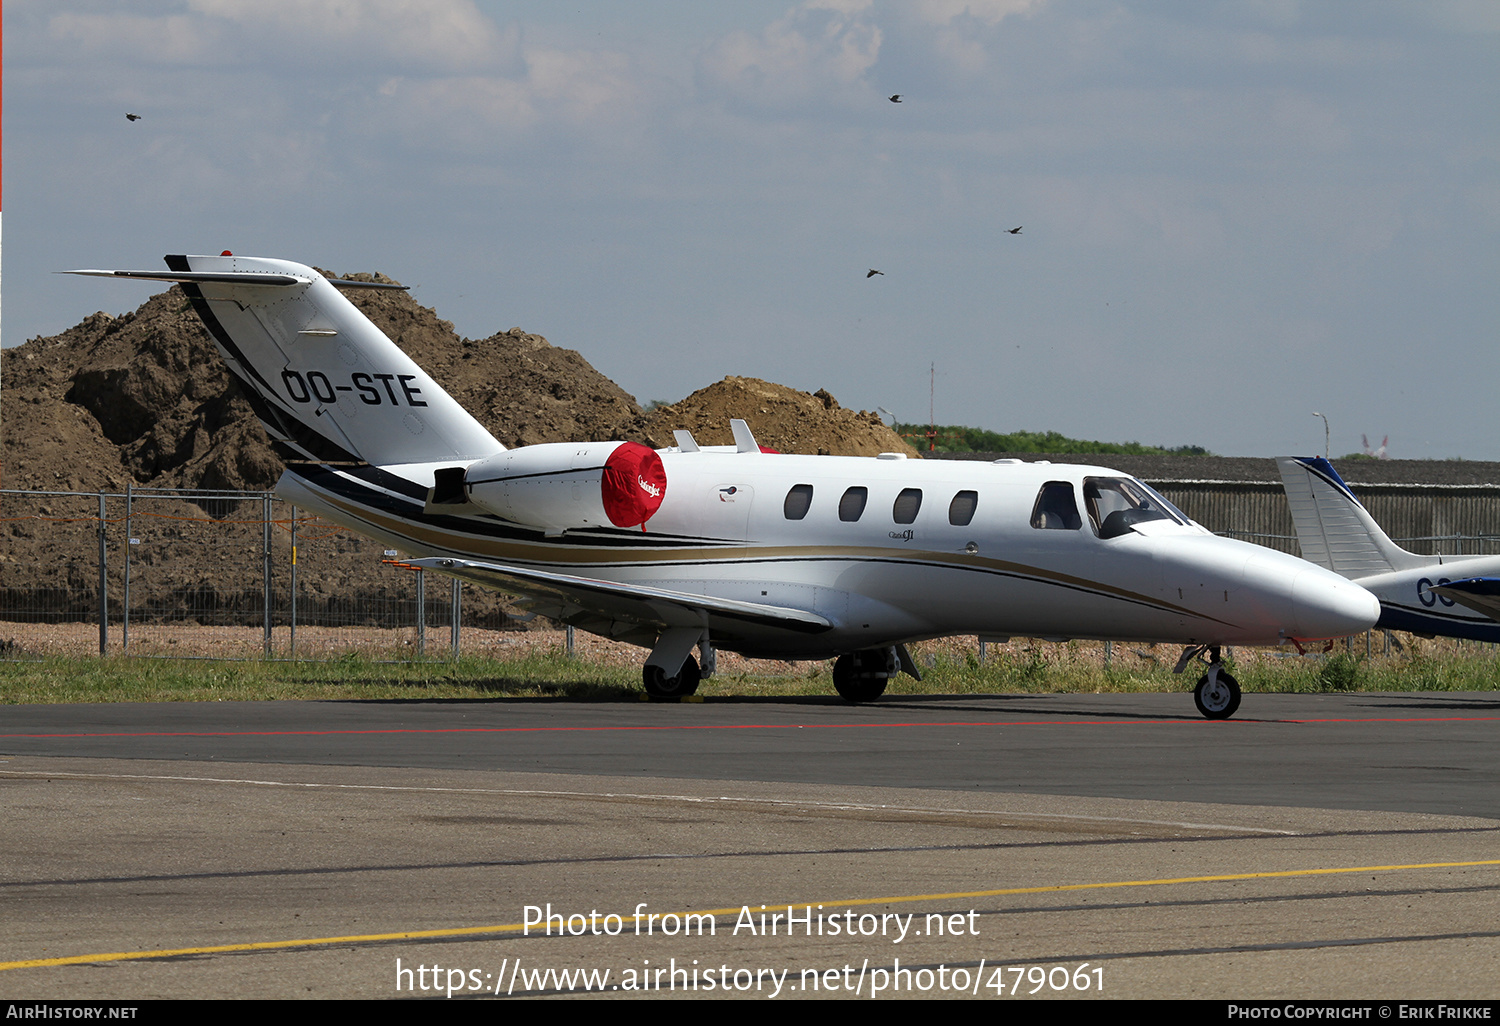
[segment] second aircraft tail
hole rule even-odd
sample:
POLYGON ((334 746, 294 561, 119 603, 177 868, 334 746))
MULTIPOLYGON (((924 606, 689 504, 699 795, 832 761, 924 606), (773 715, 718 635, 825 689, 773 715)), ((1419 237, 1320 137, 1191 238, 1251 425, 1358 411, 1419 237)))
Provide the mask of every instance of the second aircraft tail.
POLYGON ((1430 559, 1402 549, 1389 538, 1355 496, 1327 459, 1314 457, 1281 457, 1278 462, 1303 558, 1352 579, 1425 565, 1430 559))

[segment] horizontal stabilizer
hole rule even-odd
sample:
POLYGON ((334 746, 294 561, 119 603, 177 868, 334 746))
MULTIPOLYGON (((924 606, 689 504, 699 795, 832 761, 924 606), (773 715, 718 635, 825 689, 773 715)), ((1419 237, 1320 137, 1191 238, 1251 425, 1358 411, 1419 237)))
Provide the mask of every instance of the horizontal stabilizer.
MULTIPOLYGON (((197 284, 210 283, 269 286, 307 285, 313 278, 296 275, 237 271, 210 272, 78 269, 58 273, 105 277, 197 284)), ((408 286, 393 283, 339 279, 326 279, 337 287, 408 290, 408 286)))
POLYGON ((307 285, 312 279, 294 275, 251 272, 191 272, 128 270, 78 269, 58 273, 105 277, 184 283, 220 283, 242 285, 280 286, 307 285))
POLYGON ((1433 585, 1430 591, 1451 599, 1460 604, 1495 619, 1500 620, 1500 579, 1479 577, 1433 585))
POLYGON ((832 629, 833 623, 821 615, 804 610, 652 587, 587 578, 539 570, 452 558, 435 557, 405 561, 410 565, 437 571, 515 594, 553 599, 607 618, 616 618, 663 629, 711 625, 715 620, 779 627, 814 635, 832 629))

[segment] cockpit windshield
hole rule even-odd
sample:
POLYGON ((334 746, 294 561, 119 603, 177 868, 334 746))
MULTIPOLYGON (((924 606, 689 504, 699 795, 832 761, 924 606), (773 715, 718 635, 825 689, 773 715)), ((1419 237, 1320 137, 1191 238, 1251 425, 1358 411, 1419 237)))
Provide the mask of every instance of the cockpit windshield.
POLYGON ((1091 523, 1099 538, 1108 539, 1128 533, 1133 524, 1165 519, 1184 525, 1189 521, 1173 505, 1143 483, 1131 478, 1107 478, 1092 477, 1084 479, 1083 494, 1091 523))
POLYGON ((1168 513, 1169 517, 1184 525, 1192 523, 1191 518, 1189 517, 1152 487, 1138 480, 1133 480, 1132 484, 1142 489, 1149 496, 1154 499, 1161 509, 1168 513))

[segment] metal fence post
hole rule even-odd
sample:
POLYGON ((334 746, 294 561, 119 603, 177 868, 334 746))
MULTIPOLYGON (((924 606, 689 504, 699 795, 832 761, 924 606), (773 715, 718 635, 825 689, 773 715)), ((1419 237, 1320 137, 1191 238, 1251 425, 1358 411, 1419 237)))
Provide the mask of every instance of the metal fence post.
POLYGON ((566 656, 570 659, 574 658, 575 652, 575 630, 573 625, 566 625, 566 656))
POLYGON ((451 598, 451 639, 452 655, 454 659, 458 659, 460 643, 460 621, 461 615, 460 606, 461 582, 456 576, 452 579, 451 598))
POLYGON ((272 653, 272 565, 271 542, 271 493, 263 493, 263 613, 264 653, 268 658, 272 653))
POLYGON ((416 581, 417 646, 417 653, 420 659, 425 653, 425 568, 418 569, 416 581))
POLYGON ((107 588, 106 521, 106 501, 104 492, 100 491, 98 495, 98 531, 99 609, 99 651, 101 656, 107 655, 107 625, 108 611, 107 588))
POLYGON ((298 579, 297 554, 297 509, 294 504, 291 508, 291 522, 290 529, 291 547, 290 592, 289 654, 294 659, 296 655, 297 595, 298 579))
POLYGON ((128 654, 129 648, 129 624, 131 569, 132 517, 133 482, 127 481, 125 500, 126 504, 125 520, 124 579, 122 614, 122 651, 128 654))

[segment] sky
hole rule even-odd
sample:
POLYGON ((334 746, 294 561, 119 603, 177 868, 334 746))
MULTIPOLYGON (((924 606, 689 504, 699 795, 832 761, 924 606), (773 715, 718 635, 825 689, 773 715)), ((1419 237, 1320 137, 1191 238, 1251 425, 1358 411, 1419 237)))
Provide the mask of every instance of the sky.
POLYGON ((1262 455, 1322 453, 1326 414, 1335 457, 1388 437, 1392 457, 1500 459, 1495 393, 1500 272, 1500 4, 1489 0, 1184 0, 915 0, 491 2, 487 0, 6 0, 4 12, 4 345, 58 333, 95 311, 134 310, 152 287, 53 274, 74 267, 159 268, 163 253, 225 251, 391 275, 469 338, 521 327, 581 354, 640 401, 676 400, 731 373, 834 394, 845 407, 888 410, 902 421, 946 423, 1262 455))

